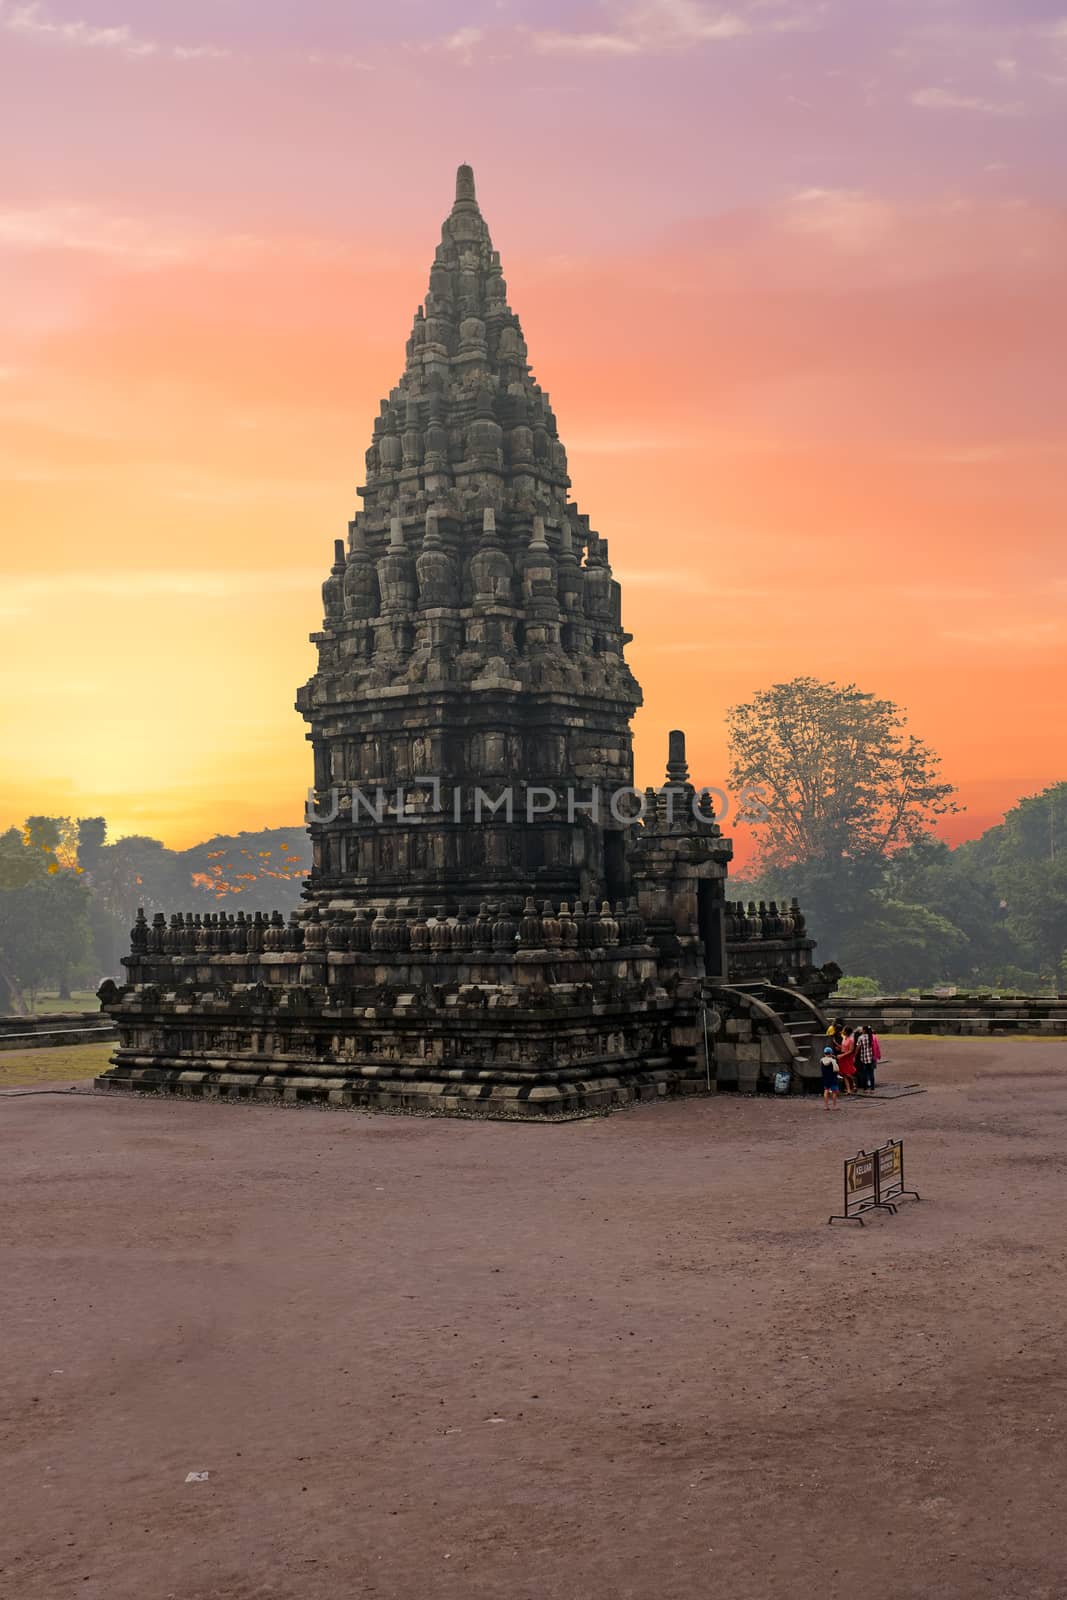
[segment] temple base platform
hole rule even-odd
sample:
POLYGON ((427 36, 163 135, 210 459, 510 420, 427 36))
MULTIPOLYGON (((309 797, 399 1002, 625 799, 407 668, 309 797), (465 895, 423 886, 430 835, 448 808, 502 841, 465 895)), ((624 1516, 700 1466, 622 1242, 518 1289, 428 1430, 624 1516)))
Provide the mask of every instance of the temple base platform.
POLYGON ((264 1062, 258 1072, 250 1062, 205 1062, 200 1066, 185 1059, 169 1061, 133 1057, 119 1062, 94 1082, 97 1091, 174 1095, 190 1098, 298 1104, 514 1119, 547 1119, 592 1114, 688 1092, 706 1092, 706 1080, 653 1062, 627 1072, 606 1072, 573 1079, 536 1076, 527 1081, 505 1082, 492 1073, 430 1073, 418 1066, 398 1066, 388 1071, 369 1069, 342 1072, 326 1066, 317 1074, 305 1066, 281 1071, 278 1062, 264 1062))
POLYGON ((162 1093, 209 1098, 527 1117, 574 1115, 708 1087, 705 1063, 697 1064, 692 1023, 696 990, 685 1009, 691 1024, 679 1029, 679 999, 651 981, 633 978, 588 984, 440 985, 405 991, 386 986, 346 999, 303 986, 218 988, 213 992, 165 991, 153 983, 130 989, 112 1010, 120 1038, 111 1069, 95 1081, 106 1092, 162 1093))

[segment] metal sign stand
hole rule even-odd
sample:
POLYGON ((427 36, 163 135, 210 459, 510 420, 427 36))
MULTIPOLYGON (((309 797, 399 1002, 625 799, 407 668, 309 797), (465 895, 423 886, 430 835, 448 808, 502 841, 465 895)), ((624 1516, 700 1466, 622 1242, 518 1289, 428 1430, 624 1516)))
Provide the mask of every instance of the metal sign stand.
POLYGON ((907 1194, 921 1201, 919 1192, 905 1187, 904 1168, 904 1148, 902 1140, 890 1141, 874 1153, 879 1201, 895 1214, 897 1207, 893 1203, 907 1194))
POLYGON ((843 1212, 828 1217, 828 1225, 836 1220, 855 1221, 864 1226, 863 1213, 881 1208, 895 1216, 897 1209, 895 1202, 907 1195, 922 1199, 916 1190, 904 1188, 904 1149, 902 1140, 889 1142, 872 1153, 861 1151, 843 1162, 843 1212))

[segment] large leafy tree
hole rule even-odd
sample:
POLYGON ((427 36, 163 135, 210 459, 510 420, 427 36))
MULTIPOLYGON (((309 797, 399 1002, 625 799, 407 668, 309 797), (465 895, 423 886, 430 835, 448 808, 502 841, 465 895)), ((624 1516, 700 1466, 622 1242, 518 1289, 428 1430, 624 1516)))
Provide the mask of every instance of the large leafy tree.
POLYGON ((1067 783, 1060 783, 1019 801, 994 828, 952 850, 934 840, 918 844, 894 857, 886 875, 886 892, 896 899, 931 908, 966 933, 966 945, 959 949, 940 947, 936 953, 941 966, 926 966, 920 977, 943 976, 962 983, 1017 987, 1029 990, 1064 985, 1064 958, 1067 953, 1067 783))
POLYGON ((71 975, 86 966, 90 956, 89 893, 72 855, 73 832, 67 818, 30 817, 22 829, 10 829, 0 837, 0 983, 5 1009, 24 1012, 28 995, 31 1005, 43 983, 56 982, 61 996, 69 997, 71 975))
MULTIPOLYGON (((750 702, 732 708, 727 717, 731 754, 731 783, 739 793, 761 790, 768 810, 760 825, 760 866, 778 868, 798 864, 880 863, 900 849, 926 836, 937 819, 955 810, 954 787, 940 776, 940 758, 907 727, 905 715, 897 705, 848 685, 801 677, 757 693, 750 702)), ((750 805, 750 819, 759 812, 750 805)))
POLYGON ((953 785, 941 778, 939 757, 910 729, 899 706, 856 687, 802 677, 769 688, 728 712, 732 786, 741 798, 741 817, 758 828, 757 883, 770 894, 797 893, 809 911, 825 957, 832 956, 852 972, 892 972, 895 987, 914 965, 929 972, 944 964, 948 951, 966 943, 961 931, 945 917, 928 915, 923 904, 910 904, 888 880, 891 866, 900 855, 925 844, 937 819, 957 809, 953 785))
POLYGON ((77 824, 77 863, 83 870, 91 875, 99 866, 107 840, 107 826, 106 819, 102 817, 79 818, 77 824))
POLYGON ((122 929, 127 932, 140 906, 148 912, 183 910, 191 897, 188 869, 183 869, 180 857, 157 840, 147 836, 129 835, 101 848, 92 872, 94 889, 122 929))
POLYGON ((940 840, 926 839, 895 855, 884 877, 885 894, 896 901, 934 911, 966 936, 964 943, 936 941, 923 963, 913 962, 908 984, 928 982, 936 978, 968 985, 999 982, 1010 968, 1028 964, 1029 956, 1021 963, 1018 939, 1008 923, 1002 899, 989 871, 977 868, 970 844, 951 849, 940 840))
POLYGON ((25 1006, 14 959, 21 895, 28 885, 43 874, 45 865, 40 855, 27 849, 23 830, 13 826, 0 835, 0 1008, 7 1012, 22 1013, 25 1006))
POLYGON ((1004 822, 952 853, 958 877, 982 889, 1020 967, 1031 968, 1051 983, 1059 979, 1067 949, 1067 781, 1020 800, 1005 816, 1004 822))

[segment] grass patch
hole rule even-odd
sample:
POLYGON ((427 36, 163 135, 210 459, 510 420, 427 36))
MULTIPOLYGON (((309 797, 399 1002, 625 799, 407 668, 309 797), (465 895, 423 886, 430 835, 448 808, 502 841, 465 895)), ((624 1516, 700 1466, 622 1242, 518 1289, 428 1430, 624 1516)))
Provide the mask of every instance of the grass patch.
POLYGON ((116 1044, 114 1040, 83 1045, 0 1051, 0 1089, 79 1080, 95 1077, 106 1069, 116 1044))
POLYGON ((39 1016, 65 1012, 100 1011, 99 1003, 94 992, 89 990, 73 990, 70 1000, 62 1000, 56 995, 37 995, 34 1014, 39 1016))
POLYGON ((1031 1041, 1047 1043, 1067 1043, 1067 1033, 1027 1033, 1008 1031, 992 1034, 953 1034, 915 1033, 909 1034, 879 1033, 878 1038, 883 1047, 883 1056, 889 1056, 888 1046, 902 1044, 952 1043, 972 1045, 983 1042, 1009 1043, 1031 1041))

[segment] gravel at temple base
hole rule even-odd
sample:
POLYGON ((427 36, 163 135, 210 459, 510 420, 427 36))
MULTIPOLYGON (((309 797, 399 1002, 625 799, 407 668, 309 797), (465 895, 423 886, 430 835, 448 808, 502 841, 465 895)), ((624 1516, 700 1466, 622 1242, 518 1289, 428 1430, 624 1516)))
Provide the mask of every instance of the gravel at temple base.
POLYGON ((349 1600, 501 1600, 791 1600, 886 1592, 901 1600, 1062 1594, 1067 1448, 1062 1427, 1067 1051, 1061 1042, 894 1040, 892 1074, 928 1092, 827 1115, 820 1101, 714 1096, 553 1127, 155 1100, 41 1096, 3 1102, 1 1126, 5 1359, 0 1380, 6 1471, 0 1522, 0 1593, 7 1599, 349 1600), (922 1203, 857 1229, 827 1229, 845 1154, 902 1136, 922 1203))

